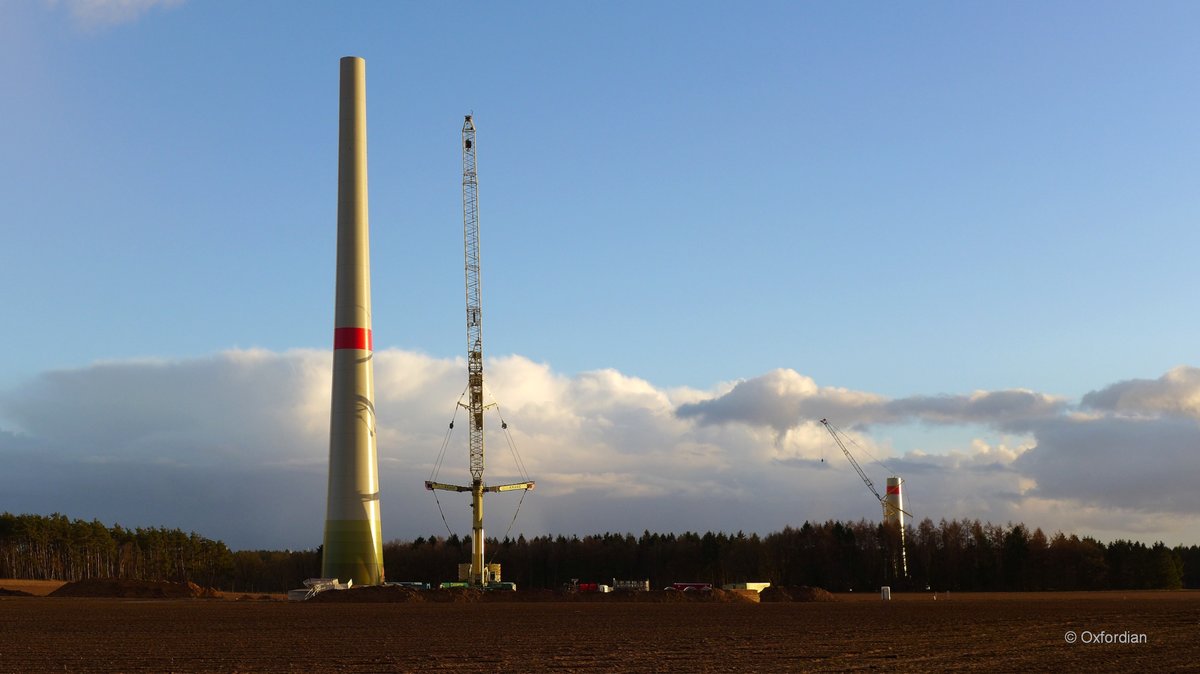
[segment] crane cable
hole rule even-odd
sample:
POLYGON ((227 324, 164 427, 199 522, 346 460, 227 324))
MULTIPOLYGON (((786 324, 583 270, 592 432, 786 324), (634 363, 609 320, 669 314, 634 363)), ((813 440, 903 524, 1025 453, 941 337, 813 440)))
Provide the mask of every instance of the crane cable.
POLYGON ((895 474, 895 470, 873 455, 865 448, 854 440, 854 439, 839 428, 830 423, 828 425, 843 436, 848 442, 856 447, 865 454, 873 461, 889 472, 895 474))
MULTIPOLYGON (((528 472, 520 455, 507 423, 504 419, 502 412, 497 402, 496 406, 497 414, 500 418, 501 422, 501 428, 505 437, 516 466, 523 480, 528 481, 529 477, 528 472)), ((521 491, 522 493, 503 539, 507 541, 518 518, 521 507, 526 496, 530 490, 526 489, 521 491)), ((489 563, 495 560, 497 550, 493 550, 489 563)))
MULTIPOLYGON (((529 474, 517 448, 502 411, 498 403, 493 403, 501 422, 501 428, 518 471, 522 480, 529 481, 529 474)), ((502 541, 508 539, 517 520, 524 500, 529 491, 525 489, 522 493, 502 541)), ((497 550, 493 550, 489 563, 494 562, 497 550)), ((488 388, 485 382, 484 387, 488 388)))
MULTIPOLYGON (((498 403, 493 403, 501 420, 501 428, 514 461, 522 480, 529 480, 528 472, 516 446, 515 442, 501 411, 498 403)), ((454 411, 433 469, 430 475, 430 481, 435 481, 443 464, 458 411, 462 406, 461 401, 466 396, 468 385, 460 396, 459 403, 456 403, 454 411)), ((512 519, 506 531, 504 538, 508 538, 517 519, 525 497, 529 490, 525 489, 522 493, 512 519)), ((453 532, 449 526, 436 490, 432 490, 434 494, 439 513, 449 535, 454 536, 453 532)))
MULTIPOLYGON (((430 482, 435 481, 443 464, 448 445, 453 429, 458 410, 461 406, 461 400, 466 394, 466 388, 464 388, 463 394, 460 396, 459 403, 456 403, 454 412, 443 440, 441 448, 433 469, 430 476, 430 482)), ((436 489, 432 490, 442 520, 450 536, 453 538, 454 534, 449 526, 436 489)))
MULTIPOLYGON (((864 447, 855 441, 852 437, 848 435, 839 428, 826 421, 826 425, 828 426, 869 457, 876 463, 893 475, 896 475, 896 471, 891 467, 873 455, 864 447)), ((915 520, 915 516, 911 514, 910 509, 901 509, 902 512, 915 520)))
MULTIPOLYGON (((507 540, 516 521, 523 501, 529 490, 522 490, 522 493, 512 519, 507 529, 503 540, 507 540)), ((489 564, 495 561, 497 550, 493 549, 491 556, 488 562, 489 564)))
POLYGON ((501 428, 505 437, 516 467, 522 480, 528 481, 530 476, 520 455, 507 423, 497 402, 495 406, 501 422, 501 428))
POLYGON ((459 399, 458 403, 456 403, 454 411, 433 469, 430 475, 430 481, 435 481, 444 462, 446 452, 449 440, 452 432, 459 408, 462 407, 461 402, 466 395, 467 387, 465 387, 462 394, 459 399))

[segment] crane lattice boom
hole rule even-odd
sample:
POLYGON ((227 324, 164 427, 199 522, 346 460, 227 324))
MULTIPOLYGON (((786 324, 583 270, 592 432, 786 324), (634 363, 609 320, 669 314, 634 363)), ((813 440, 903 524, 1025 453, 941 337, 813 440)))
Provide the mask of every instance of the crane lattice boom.
POLYGON ((826 419, 819 420, 828 431, 869 490, 882 505, 885 520, 895 511, 901 512, 912 518, 912 514, 902 509, 898 509, 881 496, 854 456, 845 445, 839 434, 826 419))
MULTIPOLYGON (((899 479, 895 478, 895 492, 893 492, 892 478, 889 479, 888 492, 890 496, 894 495, 894 501, 880 495, 867 475, 853 455, 846 446, 840 435, 827 419, 821 419, 820 421, 835 441, 866 486, 880 503, 883 511, 883 523, 893 523, 897 526, 899 537, 899 570, 904 578, 908 577, 904 524, 901 514, 912 517, 911 513, 904 510, 900 502, 899 479)), ((893 572, 897 571, 893 559, 893 572)))
MULTIPOLYGON (((469 468, 472 480, 470 486, 454 485, 435 481, 438 467, 425 484, 430 491, 470 492, 472 496, 472 551, 467 580, 474 585, 485 586, 492 580, 498 580, 484 560, 483 496, 485 492, 528 491, 535 487, 533 480, 510 484, 487 486, 483 483, 484 463, 484 411, 495 404, 484 405, 484 389, 481 294, 480 231, 476 161, 476 132, 471 115, 466 115, 462 130, 463 172, 464 264, 465 279, 468 377, 467 402, 458 402, 469 414, 469 468)), ((497 570, 499 565, 489 565, 497 570)))
POLYGON ((471 422, 469 444, 470 470, 473 482, 481 482, 484 470, 483 421, 483 364, 481 308, 480 249, 478 199, 478 185, 476 165, 475 129, 471 115, 466 115, 462 131, 463 161, 464 264, 465 270, 467 343, 468 359, 468 410, 471 422))

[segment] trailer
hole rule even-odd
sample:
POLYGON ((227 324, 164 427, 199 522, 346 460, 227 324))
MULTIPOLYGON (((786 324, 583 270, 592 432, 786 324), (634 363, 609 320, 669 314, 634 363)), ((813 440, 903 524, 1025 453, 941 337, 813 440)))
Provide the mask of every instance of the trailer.
POLYGON ((711 592, 713 589, 713 583, 693 582, 676 582, 664 589, 669 590, 687 592, 711 592))
POLYGON ((387 582, 383 585, 390 587, 399 587, 416 590, 427 590, 431 589, 431 585, 429 583, 416 581, 395 581, 393 582, 387 582))
POLYGON ((728 590, 747 590, 760 593, 764 590, 771 586, 771 582, 744 582, 740 583, 732 583, 723 585, 721 589, 728 590))

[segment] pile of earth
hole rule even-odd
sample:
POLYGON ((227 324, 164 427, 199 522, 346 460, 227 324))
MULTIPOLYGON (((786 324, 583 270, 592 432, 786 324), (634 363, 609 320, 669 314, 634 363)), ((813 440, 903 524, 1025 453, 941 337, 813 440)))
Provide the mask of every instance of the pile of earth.
POLYGON ((258 595, 257 597, 249 594, 244 594, 237 597, 234 601, 274 601, 275 599, 269 595, 265 594, 258 595))
POLYGON ((19 590, 12 590, 4 588, 0 588, 0 597, 8 596, 23 597, 29 597, 34 595, 28 592, 23 591, 19 590))
POLYGON ((630 592, 592 593, 581 593, 565 595, 564 599, 571 601, 594 602, 676 603, 697 602, 712 603, 753 602, 754 600, 738 592, 714 588, 710 590, 681 591, 672 589, 630 592))
POLYGON ((756 599, 735 591, 720 590, 683 592, 674 590, 638 592, 586 593, 555 592, 551 590, 497 591, 483 591, 471 588, 460 588, 417 590, 396 586, 359 586, 344 590, 326 590, 315 595, 308 601, 335 603, 413 603, 424 602, 447 603, 566 602, 611 603, 633 602, 642 603, 670 603, 703 602, 719 603, 752 602, 756 599))
POLYGON ((447 603, 473 603, 488 600, 495 600, 495 596, 510 597, 514 593, 504 592, 486 592, 471 588, 458 588, 418 590, 397 586, 388 586, 361 586, 343 590, 327 590, 314 595, 309 601, 336 603, 411 603, 424 602, 447 603))
POLYGON ((176 583, 170 582, 114 579, 88 579, 67 583, 47 596, 54 597, 82 597, 123 598, 172 599, 219 598, 219 594, 215 589, 202 587, 192 582, 176 583))
POLYGON ((837 601, 836 597, 831 593, 821 588, 804 586, 790 587, 771 586, 763 590, 760 594, 760 602, 766 603, 771 602, 828 602, 837 601))
POLYGON ((436 591, 431 591, 424 593, 411 589, 397 586, 360 586, 342 590, 325 590, 311 597, 308 601, 326 603, 401 603, 422 602, 426 600, 423 594, 430 594, 436 591))

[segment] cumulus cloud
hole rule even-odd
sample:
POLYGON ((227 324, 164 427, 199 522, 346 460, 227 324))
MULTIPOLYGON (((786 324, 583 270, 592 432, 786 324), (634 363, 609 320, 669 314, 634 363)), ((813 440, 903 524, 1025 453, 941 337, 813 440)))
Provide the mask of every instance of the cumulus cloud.
MULTIPOLYGON (((709 389, 667 389, 611 369, 568 375, 522 356, 489 359, 489 390, 538 489, 525 499, 513 534, 683 530, 770 531, 807 520, 878 518, 880 509, 817 420, 834 418, 856 445, 907 479, 908 510, 919 518, 976 518, 1114 536, 1200 538, 1196 496, 1186 481, 1199 470, 1200 425, 1184 414, 1187 387, 1160 383, 1180 379, 1174 371, 1158 381, 1116 384, 1085 397, 1083 412, 1055 397, 1023 390, 890 399, 873 393, 823 386, 789 369, 709 389), (955 424, 983 433, 947 450, 897 452, 892 445, 892 430, 936 434, 955 424), (1119 388, 1166 390, 1137 397, 1111 395, 1119 388)), ((331 357, 328 351, 235 350, 202 358, 126 360, 48 372, 0 395, 0 489, 7 509, 95 518, 130 526, 177 526, 224 539, 235 547, 313 547, 320 543, 325 506, 331 357)), ((384 535, 402 539, 445 532, 436 504, 422 482, 430 476, 465 384, 465 362, 390 348, 374 355, 384 535)), ((489 483, 521 477, 496 416, 490 416, 486 458, 489 483)), ((440 481, 467 480, 466 442, 461 423, 450 439, 440 481)), ((503 537, 521 495, 496 493, 488 503, 488 534, 503 537)), ((469 532, 469 503, 458 494, 441 494, 441 505, 455 534, 469 532)), ((859 456, 878 485, 887 473, 859 456)))
POLYGON ((1200 474, 1200 425, 1191 420, 1168 418, 1143 418, 1103 417, 1099 418, 1063 418, 1040 423, 1036 431, 1037 445, 1013 462, 1016 469, 1036 480, 1035 495, 1151 512, 1191 515, 1200 511, 1200 491, 1195 488, 1196 476, 1200 474))
POLYGON ((183 4, 184 0, 46 0, 46 4, 52 7, 65 6, 77 26, 86 30, 97 30, 134 21, 156 8, 170 9, 183 4))
POLYGON ((1172 370, 1155 380, 1140 379, 1126 380, 1087 394, 1082 399, 1083 406, 1096 410, 1128 414, 1153 416, 1162 414, 1200 419, 1200 368, 1181 366, 1172 370))
POLYGON ((997 391, 978 391, 964 395, 928 396, 916 396, 889 401, 885 406, 888 421, 901 421, 911 419, 938 424, 988 424, 1003 428, 1024 428, 1040 419, 1052 417, 1062 412, 1066 407, 1066 402, 1061 399, 1032 391, 1016 389, 997 391))
MULTIPOLYGON (((812 420, 828 417, 852 429, 917 423, 939 425, 982 426, 999 435, 1017 434, 1014 444, 991 444, 978 437, 966 448, 936 455, 916 451, 889 459, 889 465, 904 475, 952 476, 958 486, 972 485, 971 489, 950 488, 942 492, 941 504, 952 512, 1001 512, 1016 520, 1026 508, 1033 514, 1053 513, 1059 518, 1071 509, 1106 515, 1094 519, 1118 531, 1146 532, 1178 516, 1195 529, 1200 493, 1188 486, 1200 469, 1200 369, 1180 366, 1157 379, 1123 381, 1085 395, 1077 409, 1062 398, 1027 390, 977 391, 967 394, 886 399, 872 394, 824 387, 791 370, 777 370, 736 384, 725 393, 680 406, 678 415, 707 425, 741 425, 775 430, 779 462, 812 466, 811 438, 816 427, 812 420)), ((868 434, 850 432, 848 436, 885 457, 889 448, 875 446, 868 434)))
POLYGON ((819 387, 813 380, 790 369, 779 369, 758 377, 740 382, 723 395, 679 406, 678 415, 708 424, 740 423, 768 426, 781 433, 815 420, 830 418, 842 425, 894 424, 915 421, 937 424, 990 424, 1000 426, 1019 426, 1037 419, 1057 415, 1065 409, 1066 403, 1062 399, 1026 390, 978 391, 963 395, 921 396, 893 399, 869 393, 831 387, 819 387))

